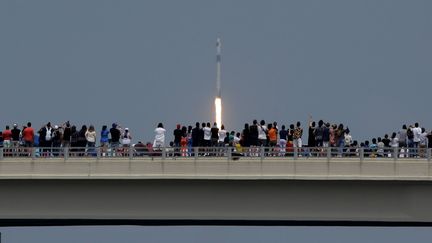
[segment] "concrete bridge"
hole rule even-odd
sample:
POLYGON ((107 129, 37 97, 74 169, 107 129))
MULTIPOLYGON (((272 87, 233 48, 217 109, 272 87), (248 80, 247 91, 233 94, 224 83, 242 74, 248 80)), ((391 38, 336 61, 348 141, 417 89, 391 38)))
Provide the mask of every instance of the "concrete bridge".
POLYGON ((269 157, 265 158, 245 157, 237 161, 219 157, 137 158, 95 158, 91 157, 77 158, 5 158, 0 161, 0 225, 6 226, 21 225, 89 225, 94 224, 179 225, 183 224, 202 225, 398 225, 432 225, 432 181, 430 161, 426 159, 354 158, 307 158, 269 157))

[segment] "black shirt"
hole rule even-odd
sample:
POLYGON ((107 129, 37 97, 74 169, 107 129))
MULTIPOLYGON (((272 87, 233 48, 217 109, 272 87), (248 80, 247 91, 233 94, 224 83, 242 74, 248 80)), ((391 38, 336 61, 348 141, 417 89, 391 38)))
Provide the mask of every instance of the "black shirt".
POLYGON ((120 138, 120 130, 116 128, 111 128, 110 130, 111 138, 111 142, 119 142, 120 138))
POLYGON ((249 128, 249 133, 250 139, 256 141, 254 140, 258 140, 258 134, 259 136, 258 127, 257 125, 251 125, 249 128))
POLYGON ((330 138, 330 132, 328 127, 324 127, 322 133, 322 140, 325 142, 329 142, 330 138))
POLYGON ((211 138, 216 139, 220 138, 219 137, 218 133, 219 131, 220 130, 216 127, 212 127, 211 130, 211 138))
POLYGON ((15 128, 11 130, 12 136, 12 140, 15 141, 19 141, 20 134, 21 130, 17 128, 15 128))
POLYGON ((63 140, 66 141, 70 141, 71 135, 71 129, 70 127, 66 127, 64 130, 63 135, 63 140))
POLYGON ((285 130, 281 130, 279 133, 280 139, 282 139, 287 140, 287 136, 288 132, 285 130))
POLYGON ((197 127, 196 127, 192 129, 192 146, 196 147, 200 145, 200 140, 201 142, 200 135, 200 129, 197 127))
POLYGON ((382 139, 383 144, 384 142, 384 147, 391 147, 389 146, 390 144, 390 139, 386 138, 382 139))
POLYGON ((182 133, 181 129, 175 129, 173 135, 174 133, 174 143, 180 143, 183 133, 182 133))

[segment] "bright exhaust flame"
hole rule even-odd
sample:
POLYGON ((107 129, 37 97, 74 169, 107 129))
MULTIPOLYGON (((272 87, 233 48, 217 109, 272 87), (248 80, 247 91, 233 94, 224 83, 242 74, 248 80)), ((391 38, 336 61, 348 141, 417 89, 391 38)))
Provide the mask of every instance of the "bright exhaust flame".
POLYGON ((216 117, 216 121, 218 128, 221 128, 222 122, 222 104, 221 99, 220 97, 216 97, 215 100, 215 105, 216 117))

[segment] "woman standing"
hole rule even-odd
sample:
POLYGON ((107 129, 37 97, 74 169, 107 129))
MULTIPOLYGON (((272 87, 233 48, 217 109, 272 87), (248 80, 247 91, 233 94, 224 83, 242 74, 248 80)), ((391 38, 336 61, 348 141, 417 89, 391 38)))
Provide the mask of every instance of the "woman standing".
POLYGON ((160 151, 161 149, 161 148, 165 147, 165 135, 166 131, 164 128, 162 123, 159 123, 156 129, 155 130, 155 137, 153 145, 153 148, 159 148, 160 151))
POLYGON ((128 128, 125 128, 125 130, 123 134, 122 135, 122 140, 121 140, 123 147, 127 147, 126 148, 130 147, 132 137, 130 132, 128 128))
POLYGON ((95 129, 93 125, 90 125, 86 132, 85 131, 85 136, 87 143, 87 155, 95 155, 95 150, 96 138, 96 134, 95 129))
POLYGON ((109 142, 109 130, 107 129, 107 125, 105 125, 102 127, 101 134, 100 143, 101 151, 101 155, 104 156, 106 154, 109 142))

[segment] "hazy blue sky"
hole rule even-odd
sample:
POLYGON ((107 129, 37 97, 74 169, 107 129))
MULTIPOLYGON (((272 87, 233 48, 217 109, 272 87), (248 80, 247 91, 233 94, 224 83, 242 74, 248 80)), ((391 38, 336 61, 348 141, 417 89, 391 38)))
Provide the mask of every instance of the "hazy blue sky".
POLYGON ((428 129, 432 129, 432 117, 427 110, 432 86, 432 1, 382 0, 314 0, 302 1, 268 0, 217 1, 185 0, 181 1, 157 0, 135 1, 87 0, 64 1, 60 0, 2 0, 0 4, 0 78, 2 85, 2 106, 0 126, 16 122, 22 124, 30 120, 38 127, 49 121, 59 124, 69 119, 77 125, 93 123, 99 130, 101 125, 116 122, 130 128, 136 140, 152 140, 154 127, 162 121, 171 132, 176 123, 188 124, 214 120, 213 107, 215 92, 215 44, 217 36, 223 40, 222 93, 224 113, 223 120, 229 130, 240 130, 244 123, 256 118, 287 124, 300 120, 306 125, 308 115, 334 122, 341 122, 349 126, 355 138, 368 138, 398 129, 402 123, 418 121, 428 129))

